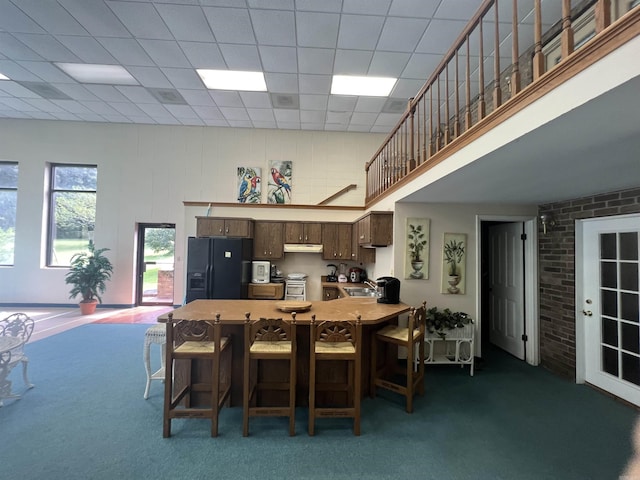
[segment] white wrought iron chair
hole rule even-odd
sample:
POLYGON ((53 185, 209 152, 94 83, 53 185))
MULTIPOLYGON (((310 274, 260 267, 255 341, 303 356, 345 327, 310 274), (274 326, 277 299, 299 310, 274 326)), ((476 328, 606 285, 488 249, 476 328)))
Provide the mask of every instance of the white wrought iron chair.
POLYGON ((24 313, 14 313, 0 321, 0 352, 4 351, 10 354, 3 357, 3 364, 0 368, 0 408, 3 404, 3 399, 12 398, 20 398, 21 395, 13 393, 11 383, 8 379, 9 374, 18 363, 22 364, 22 372, 26 391, 35 386, 29 381, 27 369, 29 360, 24 351, 24 347, 28 342, 33 332, 35 324, 34 320, 24 313))

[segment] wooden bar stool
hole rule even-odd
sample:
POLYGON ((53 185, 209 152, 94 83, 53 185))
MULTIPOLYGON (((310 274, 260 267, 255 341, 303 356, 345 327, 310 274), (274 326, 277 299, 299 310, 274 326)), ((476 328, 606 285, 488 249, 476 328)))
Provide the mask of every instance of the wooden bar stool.
POLYGON ((243 400, 243 436, 249 436, 249 417, 266 416, 284 416, 289 417, 289 435, 295 435, 296 362, 296 315, 294 311, 291 322, 285 321, 281 318, 262 318, 252 322, 249 313, 245 314, 244 337, 244 377, 243 400), (263 392, 288 391, 288 405, 267 406, 263 404, 262 396, 263 392), (289 361, 288 381, 284 381, 274 378, 274 374, 282 373, 282 370, 263 365, 265 363, 273 365, 273 361, 289 361))
POLYGON ((406 327, 394 325, 388 325, 377 331, 372 337, 371 351, 370 386, 370 397, 376 397, 376 387, 383 388, 398 393, 406 397, 406 412, 413 413, 413 398, 415 393, 424 394, 424 347, 425 335, 426 301, 420 307, 411 309, 406 327), (390 365, 387 361, 380 368, 377 358, 379 342, 407 348, 407 360, 405 368, 397 363, 397 353, 393 358, 390 365), (413 360, 417 351, 419 359, 417 369, 414 369, 413 360))
POLYGON ((169 312, 167 326, 166 363, 163 434, 165 438, 171 436, 171 419, 176 418, 209 418, 211 422, 211 437, 218 436, 218 417, 220 409, 230 395, 231 377, 232 344, 230 337, 222 337, 221 333, 220 314, 216 314, 215 321, 180 321, 173 324, 173 314, 169 312), (191 365, 194 360, 210 361, 210 378, 205 382, 192 377, 191 365), (180 386, 176 386, 175 362, 187 359, 186 377, 180 386), (191 406, 195 396, 198 404, 202 395, 210 397, 204 406, 191 406))
POLYGON ((337 418, 352 417, 354 421, 354 435, 360 435, 361 378, 361 346, 362 332, 361 315, 357 316, 357 322, 345 321, 324 321, 317 324, 313 314, 310 326, 310 361, 309 384, 309 424, 308 429, 309 435, 314 435, 316 418, 337 418), (344 381, 323 383, 317 382, 317 362, 331 360, 346 361, 348 372, 344 381), (316 407, 316 392, 342 392, 346 394, 346 406, 316 407))

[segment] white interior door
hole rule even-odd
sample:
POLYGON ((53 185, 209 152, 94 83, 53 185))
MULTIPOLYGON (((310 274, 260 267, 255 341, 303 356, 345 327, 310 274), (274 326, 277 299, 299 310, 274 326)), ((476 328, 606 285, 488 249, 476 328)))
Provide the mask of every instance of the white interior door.
POLYGON ((584 321, 585 380, 594 385, 634 404, 640 405, 640 329, 639 256, 640 217, 636 216, 598 219, 583 222, 582 252, 583 272, 583 306, 578 305, 578 321, 584 321))
POLYGON ((490 259, 490 294, 490 342, 505 350, 520 359, 525 359, 525 344, 523 337, 525 329, 524 310, 524 288, 523 241, 521 236, 523 232, 523 223, 506 223, 489 227, 490 259))

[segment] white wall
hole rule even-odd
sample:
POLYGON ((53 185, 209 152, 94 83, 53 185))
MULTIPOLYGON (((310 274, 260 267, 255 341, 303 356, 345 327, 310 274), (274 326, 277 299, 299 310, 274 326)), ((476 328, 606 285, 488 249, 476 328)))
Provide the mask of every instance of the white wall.
MULTIPOLYGON (((112 249, 107 254, 114 264, 114 275, 103 298, 105 305, 132 305, 135 300, 135 224, 162 222, 176 223, 176 253, 184 252, 184 239, 196 226, 182 201, 235 202, 236 166, 260 166, 265 175, 269 160, 293 160, 294 203, 316 204, 352 182, 359 186, 333 203, 339 205, 363 205, 365 192, 364 164, 381 144, 384 134, 261 130, 205 127, 188 127, 12 120, 2 119, 0 123, 0 160, 19 162, 18 201, 14 266, 0 268, 0 303, 74 304, 68 297, 68 287, 64 282, 65 268, 45 268, 45 174, 48 163, 82 163, 98 165, 98 194, 95 239, 97 247, 112 249)), ((182 278, 182 256, 176 266, 176 278, 182 278)), ((181 303, 182 289, 180 284, 176 290, 175 302, 181 303)))

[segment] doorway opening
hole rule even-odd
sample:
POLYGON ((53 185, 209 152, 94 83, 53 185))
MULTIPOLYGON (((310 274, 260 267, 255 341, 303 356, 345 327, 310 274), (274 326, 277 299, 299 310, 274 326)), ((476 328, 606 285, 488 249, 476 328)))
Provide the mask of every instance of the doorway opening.
POLYGON ((477 271, 477 306, 479 329, 478 355, 493 348, 499 348, 532 365, 539 365, 539 338, 537 260, 537 226, 535 217, 485 216, 478 216, 476 228, 478 241, 477 252, 478 264, 477 271))
POLYGON ((137 229, 136 294, 136 306, 163 305, 173 305, 174 295, 175 238, 175 224, 161 223, 138 223, 137 229))

